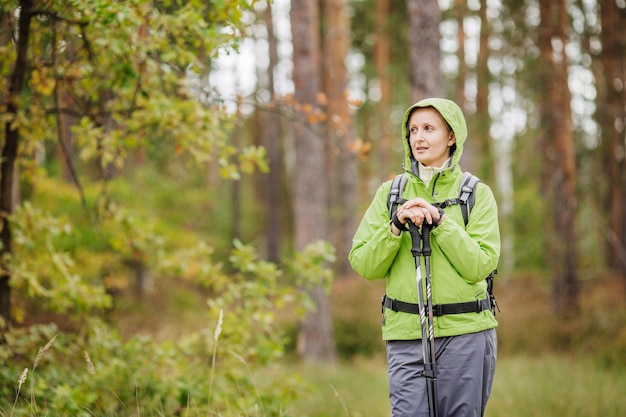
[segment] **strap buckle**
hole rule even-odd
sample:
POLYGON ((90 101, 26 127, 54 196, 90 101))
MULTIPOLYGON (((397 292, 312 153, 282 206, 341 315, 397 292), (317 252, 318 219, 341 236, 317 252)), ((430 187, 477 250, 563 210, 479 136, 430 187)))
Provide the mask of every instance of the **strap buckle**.
POLYGON ((397 300, 386 296, 386 294, 382 296, 381 303, 382 304, 381 311, 384 315, 385 308, 388 308, 395 312, 398 312, 397 300))
POLYGON ((443 305, 439 304, 434 304, 432 307, 433 312, 433 316, 440 317, 438 316, 442 316, 445 314, 443 310, 443 305))
POLYGON ((444 200, 444 201, 441 208, 443 208, 459 204, 460 199, 458 198, 451 198, 444 200))

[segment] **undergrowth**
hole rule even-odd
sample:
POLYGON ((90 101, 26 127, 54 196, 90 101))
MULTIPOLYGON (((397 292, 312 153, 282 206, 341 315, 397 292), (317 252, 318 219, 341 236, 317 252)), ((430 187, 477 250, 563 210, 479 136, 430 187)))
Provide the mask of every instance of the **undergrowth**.
MULTIPOLYGON (((193 287, 179 287, 152 307, 118 303, 120 310, 109 317, 110 323, 92 319, 73 331, 63 331, 53 324, 40 324, 11 330, 0 350, 0 417, 51 415, 94 416, 282 416, 287 417, 386 416, 387 404, 384 345, 380 339, 380 297, 384 283, 372 283, 355 277, 335 281, 332 294, 335 335, 341 358, 339 365, 307 366, 290 357, 288 333, 296 324, 290 313, 281 317, 279 328, 256 331, 275 331, 273 343, 264 343, 262 337, 253 342, 251 333, 232 333, 234 324, 245 317, 225 310, 222 315, 181 315, 185 311, 201 307, 204 295, 185 296, 193 287), (168 330, 169 334, 159 333, 161 327, 168 330)), ((621 282, 615 278, 592 278, 582 283, 580 314, 567 320, 551 311, 550 290, 538 276, 520 275, 496 282, 496 294, 500 304, 498 336, 500 345, 496 382, 487 415, 494 417, 507 415, 526 416, 560 415, 581 416, 619 416, 618 408, 626 409, 622 395, 626 380, 622 375, 626 361, 626 332, 622 324, 626 318, 621 282)))

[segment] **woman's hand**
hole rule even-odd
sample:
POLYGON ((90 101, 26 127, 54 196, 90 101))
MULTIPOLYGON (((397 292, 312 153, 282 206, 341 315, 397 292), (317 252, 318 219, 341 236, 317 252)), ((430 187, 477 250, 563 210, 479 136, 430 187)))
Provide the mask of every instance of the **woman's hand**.
MULTIPOLYGON (((424 198, 416 198, 406 201, 403 205, 399 207, 396 213, 396 217, 401 224, 406 225, 409 221, 419 227, 422 227, 423 223, 439 225, 444 221, 444 212, 437 207, 429 203, 424 198)), ((402 229, 398 227, 395 221, 391 223, 392 233, 397 236, 401 233, 402 229)))
POLYGON ((406 201, 398 210, 396 215, 402 224, 409 220, 420 228, 425 220, 427 224, 433 224, 438 225, 442 223, 444 219, 444 216, 439 208, 429 203, 424 198, 417 198, 406 201))
POLYGON ((397 210, 396 215, 399 221, 403 224, 412 223, 419 227, 421 227, 425 219, 428 223, 432 223, 432 219, 431 215, 428 210, 420 207, 402 208, 402 207, 397 210))

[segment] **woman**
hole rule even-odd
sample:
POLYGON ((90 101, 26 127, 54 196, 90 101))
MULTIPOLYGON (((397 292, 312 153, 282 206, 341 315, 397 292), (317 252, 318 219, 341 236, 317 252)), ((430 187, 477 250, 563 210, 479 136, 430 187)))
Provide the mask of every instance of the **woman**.
MULTIPOLYGON (((438 98, 420 100, 406 111, 402 126, 407 182, 402 196, 408 200, 399 207, 391 222, 387 205, 391 181, 384 182, 378 189, 355 234, 349 260, 355 271, 369 280, 386 279, 386 298, 414 305, 418 303, 415 263, 411 250, 411 235, 402 231, 409 221, 420 227, 427 222, 431 227, 431 254, 432 300, 435 305, 451 305, 452 313, 434 317, 439 416, 483 416, 494 376, 497 346, 495 329, 497 322, 490 308, 481 307, 488 298, 486 277, 496 269, 500 252, 500 240, 496 201, 488 185, 479 182, 474 193, 475 202, 466 227, 459 205, 450 205, 441 210, 434 204, 458 197, 462 173, 459 162, 467 135, 466 123, 461 109, 452 101, 438 98), (459 313, 453 307, 475 301, 475 311, 459 313)), ((429 416, 425 378, 421 375, 423 364, 419 315, 392 308, 392 303, 385 303, 382 332, 386 345, 391 417, 429 416)))

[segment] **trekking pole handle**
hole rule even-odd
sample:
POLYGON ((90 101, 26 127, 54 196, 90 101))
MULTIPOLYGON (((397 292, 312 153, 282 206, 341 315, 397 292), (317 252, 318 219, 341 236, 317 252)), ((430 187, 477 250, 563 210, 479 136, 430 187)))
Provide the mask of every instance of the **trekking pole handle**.
POLYGON ((433 225, 429 224, 425 221, 424 221, 422 225, 422 232, 421 236, 422 242, 422 247, 421 251, 424 256, 430 256, 432 251, 431 249, 430 242, 430 235, 433 225))
POLYGON ((409 219, 406 224, 408 225, 410 234, 412 239, 412 246, 411 251, 414 257, 418 257, 422 255, 421 241, 421 237, 419 228, 412 222, 409 219))

